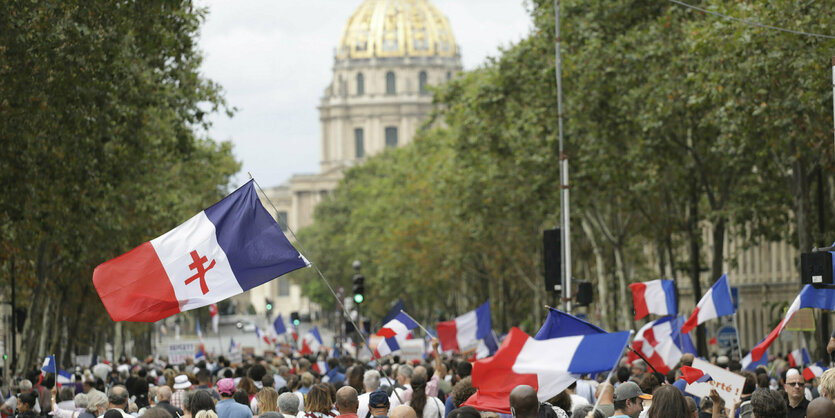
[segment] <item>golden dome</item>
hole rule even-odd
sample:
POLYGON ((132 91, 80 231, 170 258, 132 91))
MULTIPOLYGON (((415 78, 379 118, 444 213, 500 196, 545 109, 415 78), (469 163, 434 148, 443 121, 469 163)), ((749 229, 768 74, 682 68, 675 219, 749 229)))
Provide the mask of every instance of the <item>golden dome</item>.
POLYGON ((358 59, 376 57, 437 56, 452 57, 456 55, 456 46, 448 20, 427 0, 366 0, 349 19, 343 32, 337 51, 337 59, 358 59))

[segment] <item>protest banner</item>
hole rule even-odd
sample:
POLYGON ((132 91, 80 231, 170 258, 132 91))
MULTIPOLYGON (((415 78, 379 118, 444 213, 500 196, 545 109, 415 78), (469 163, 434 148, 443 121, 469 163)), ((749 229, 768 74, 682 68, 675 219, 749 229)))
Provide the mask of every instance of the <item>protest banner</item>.
POLYGON ((196 344, 193 342, 183 342, 179 343, 172 343, 168 344, 168 360, 170 364, 181 364, 185 363, 187 358, 193 358, 196 352, 196 344))
POLYGON ((720 367, 711 364, 703 360, 695 358, 692 367, 701 370, 706 374, 710 375, 712 380, 705 382, 697 382, 689 384, 685 387, 685 392, 698 397, 708 397, 711 389, 716 389, 719 394, 725 402, 725 408, 732 408, 739 400, 741 396, 745 378, 720 367))
POLYGON ((405 359, 407 361, 411 361, 416 359, 421 361, 424 357, 425 349, 425 342, 421 339, 414 339, 410 340, 406 340, 401 343, 400 344, 401 359, 405 359))

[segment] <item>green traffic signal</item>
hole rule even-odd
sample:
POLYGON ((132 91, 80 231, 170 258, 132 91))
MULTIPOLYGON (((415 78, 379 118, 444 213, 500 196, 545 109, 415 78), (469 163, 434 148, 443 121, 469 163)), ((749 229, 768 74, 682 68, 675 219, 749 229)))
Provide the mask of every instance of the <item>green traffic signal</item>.
POLYGON ((359 304, 363 302, 364 301, 364 297, 363 294, 359 294, 359 293, 354 295, 354 299, 355 303, 359 304))
POLYGON ((266 308, 268 311, 272 309, 272 304, 268 304, 267 303, 266 308))
POLYGON ((294 321, 293 319, 293 323, 296 327, 297 326, 300 324, 300 320, 296 319, 294 321))

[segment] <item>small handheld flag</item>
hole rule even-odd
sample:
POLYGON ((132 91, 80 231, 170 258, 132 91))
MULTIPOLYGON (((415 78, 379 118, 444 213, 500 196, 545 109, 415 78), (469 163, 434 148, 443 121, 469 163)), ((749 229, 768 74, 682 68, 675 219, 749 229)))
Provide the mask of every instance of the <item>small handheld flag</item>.
POLYGON ((479 340, 488 337, 492 328, 489 300, 476 309, 458 317, 453 320, 437 323, 437 329, 438 337, 443 351, 453 351, 460 352, 477 346, 479 340))
POLYGON ((655 314, 664 316, 677 314, 677 304, 675 296, 675 289, 673 280, 654 280, 645 282, 628 284, 633 294, 633 300, 635 312, 635 321, 645 317, 649 314, 655 314))
POLYGON ((726 275, 722 275, 717 281, 704 295, 682 328, 682 333, 687 333, 701 324, 709 320, 724 316, 731 315, 735 313, 728 280, 726 275))
POLYGON ((711 375, 704 373, 701 369, 695 368, 689 366, 683 365, 681 368, 681 372, 682 374, 681 379, 684 379, 688 384, 692 384, 696 382, 706 382, 712 380, 711 375))
POLYGON ((57 372, 56 369, 56 364, 55 359, 53 355, 49 355, 45 357, 41 370, 44 373, 51 373, 55 374, 57 372))

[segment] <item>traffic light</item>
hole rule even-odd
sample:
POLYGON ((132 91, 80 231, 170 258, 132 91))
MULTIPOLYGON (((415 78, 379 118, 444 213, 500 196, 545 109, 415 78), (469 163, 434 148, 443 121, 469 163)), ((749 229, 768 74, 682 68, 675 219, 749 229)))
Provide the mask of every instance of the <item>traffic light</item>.
POLYGON ((299 326, 300 324, 300 317, 298 313, 299 312, 291 312, 290 316, 292 324, 295 326, 299 326))
POLYGON ((364 275, 357 273, 352 277, 353 287, 353 298, 355 303, 359 304, 363 303, 365 290, 364 289, 364 275))
POLYGON ((268 312, 272 310, 273 308, 273 304, 271 299, 267 298, 265 298, 266 305, 266 309, 268 312))

